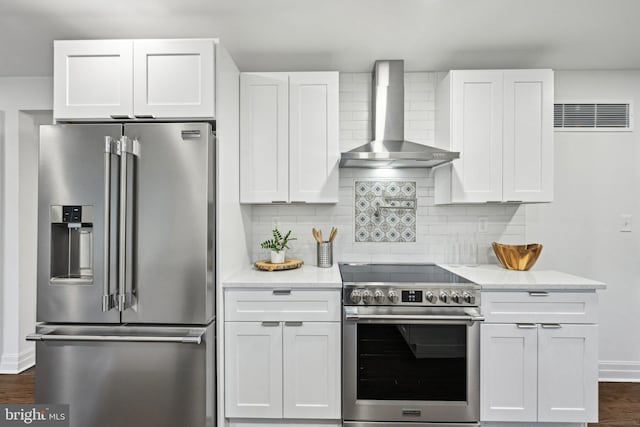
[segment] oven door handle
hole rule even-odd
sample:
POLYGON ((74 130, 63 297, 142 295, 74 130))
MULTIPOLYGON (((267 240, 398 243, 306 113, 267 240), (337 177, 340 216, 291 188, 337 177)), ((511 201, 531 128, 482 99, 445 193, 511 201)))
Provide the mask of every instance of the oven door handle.
POLYGON ((362 320, 385 321, 435 321, 468 322, 485 321, 485 316, 457 315, 378 315, 350 314, 345 314, 346 320, 350 320, 357 321, 362 320))

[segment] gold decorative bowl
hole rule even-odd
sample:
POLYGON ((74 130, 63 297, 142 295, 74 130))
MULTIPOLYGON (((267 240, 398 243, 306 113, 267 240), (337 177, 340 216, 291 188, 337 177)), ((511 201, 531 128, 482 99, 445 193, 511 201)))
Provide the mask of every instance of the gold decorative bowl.
POLYGON ((500 262, 505 268, 510 270, 527 271, 534 265, 540 255, 543 247, 542 244, 514 245, 507 245, 493 242, 492 245, 494 252, 500 262))

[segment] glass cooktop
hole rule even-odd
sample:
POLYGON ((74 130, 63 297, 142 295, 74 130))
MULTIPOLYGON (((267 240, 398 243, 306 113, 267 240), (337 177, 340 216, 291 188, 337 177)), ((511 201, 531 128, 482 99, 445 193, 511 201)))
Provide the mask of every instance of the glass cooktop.
POLYGON ((424 283, 455 284, 472 283, 472 282, 434 264, 371 264, 349 263, 339 263, 339 269, 344 283, 352 282, 383 282, 406 283, 424 283))

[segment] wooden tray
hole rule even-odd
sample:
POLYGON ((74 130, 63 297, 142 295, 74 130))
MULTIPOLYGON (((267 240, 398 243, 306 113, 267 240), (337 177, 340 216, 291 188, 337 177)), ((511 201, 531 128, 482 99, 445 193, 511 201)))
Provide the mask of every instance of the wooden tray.
POLYGON ((295 269, 300 267, 304 264, 302 260, 286 259, 284 263, 275 264, 271 263, 269 259, 258 261, 254 264, 258 269, 268 271, 278 271, 295 269))

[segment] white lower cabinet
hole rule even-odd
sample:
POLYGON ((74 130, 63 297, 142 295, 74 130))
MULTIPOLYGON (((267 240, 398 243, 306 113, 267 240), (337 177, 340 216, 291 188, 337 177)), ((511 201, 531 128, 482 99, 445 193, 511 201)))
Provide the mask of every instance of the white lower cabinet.
POLYGON ((306 323, 300 322, 284 322, 283 331, 283 418, 308 418, 331 419, 340 418, 340 393, 335 392, 341 388, 340 353, 340 322, 330 322, 306 323))
POLYGON ((532 328, 520 328, 515 324, 482 324, 481 332, 481 420, 494 421, 537 421, 537 329, 534 324, 532 328))
POLYGON ((340 366, 340 322, 282 322, 266 321, 262 322, 225 322, 225 403, 225 414, 227 418, 279 418, 302 419, 340 419, 340 400, 341 375, 340 366))
POLYGON ((481 326, 481 419, 484 425, 489 422, 577 423, 598 422, 598 380, 597 376, 598 354, 597 324, 524 323, 512 324, 500 324, 486 323, 481 326))
POLYGON ((227 417, 267 418, 282 418, 282 334, 279 322, 225 322, 225 384, 226 408, 225 412, 227 417))
POLYGON ((224 340, 225 364, 225 415, 231 425, 268 424, 332 425, 330 420, 341 420, 341 353, 340 290, 314 290, 262 289, 258 290, 234 290, 225 292, 225 336, 224 340), (293 422, 295 420, 314 420, 314 424, 293 422))
POLYGON ((538 422, 598 422, 598 376, 597 372, 598 358, 598 325, 552 325, 552 328, 546 328, 543 324, 538 333, 538 422))

